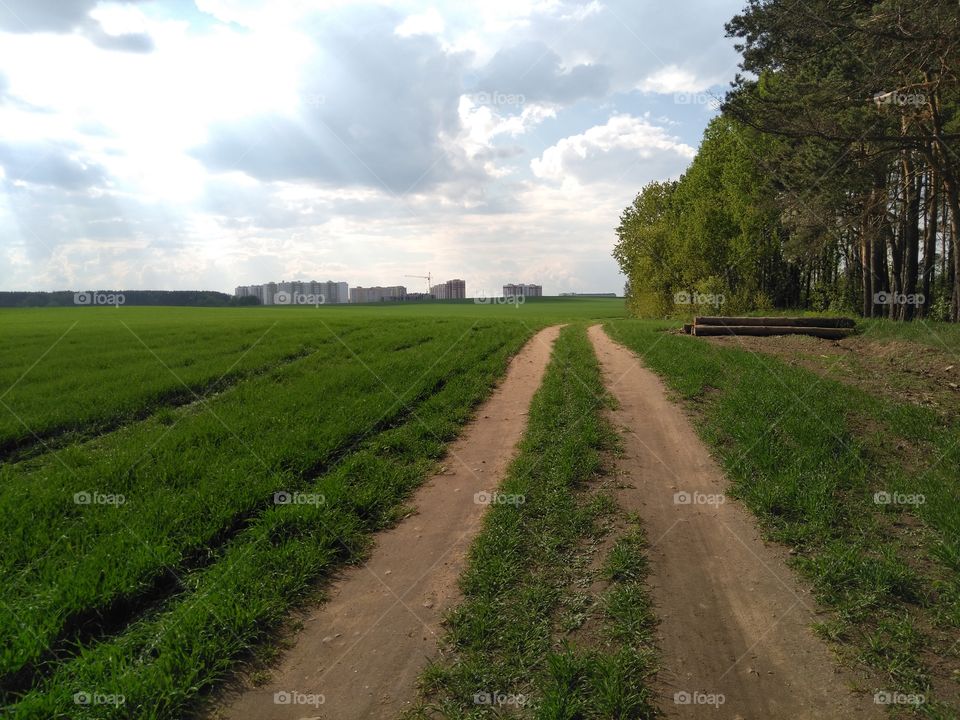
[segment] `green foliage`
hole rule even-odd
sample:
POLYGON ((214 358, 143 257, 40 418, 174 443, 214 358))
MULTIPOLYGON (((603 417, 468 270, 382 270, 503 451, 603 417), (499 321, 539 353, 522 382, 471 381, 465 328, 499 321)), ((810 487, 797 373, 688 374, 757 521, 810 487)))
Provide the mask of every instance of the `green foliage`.
POLYGON ((630 309, 637 314, 661 315, 727 311, 743 311, 786 301, 781 280, 788 270, 779 243, 780 232, 776 210, 767 200, 770 190, 753 159, 764 152, 765 139, 721 115, 708 125, 698 154, 685 175, 675 183, 650 183, 621 215, 614 254, 636 295, 630 309))
POLYGON ((944 322, 951 320, 951 307, 950 300, 944 295, 940 295, 931 305, 929 317, 932 321, 944 322))
POLYGON ((742 55, 742 68, 725 100, 722 114, 709 124, 694 162, 677 184, 650 184, 621 218, 616 256, 636 292, 656 301, 630 305, 635 314, 662 315, 692 312, 673 299, 678 292, 692 293, 699 282, 720 277, 730 312, 789 307, 859 313, 903 319, 932 315, 931 304, 899 303, 891 307, 872 299, 879 291, 938 300, 935 317, 960 320, 960 241, 955 220, 960 216, 960 75, 960 45, 956 42, 960 5, 950 0, 849 0, 752 0, 726 27, 742 55), (937 245, 952 245, 952 269, 937 261, 937 245))

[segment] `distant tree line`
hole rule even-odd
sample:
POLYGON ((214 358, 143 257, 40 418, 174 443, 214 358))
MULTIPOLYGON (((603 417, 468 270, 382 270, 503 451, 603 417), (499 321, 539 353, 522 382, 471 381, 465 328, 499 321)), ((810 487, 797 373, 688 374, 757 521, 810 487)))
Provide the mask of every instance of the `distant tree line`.
POLYGON ((722 113, 709 124, 692 167, 678 181, 649 183, 621 215, 614 254, 628 278, 631 305, 639 312, 666 314, 687 303, 732 311, 790 307, 853 312, 874 318, 960 320, 960 84, 960 5, 954 0, 753 0, 727 26, 728 36, 736 39, 742 68, 721 106, 722 113))
MULTIPOLYGON (((147 306, 185 306, 216 307, 254 305, 260 304, 255 297, 237 298, 231 295, 214 291, 109 290, 99 290, 82 293, 76 293, 72 291, 39 292, 0 292, 0 307, 42 307, 99 304, 82 297, 78 303, 77 295, 96 295, 108 298, 122 296, 122 305, 147 306)), ((104 304, 116 303, 111 299, 109 303, 104 304)))

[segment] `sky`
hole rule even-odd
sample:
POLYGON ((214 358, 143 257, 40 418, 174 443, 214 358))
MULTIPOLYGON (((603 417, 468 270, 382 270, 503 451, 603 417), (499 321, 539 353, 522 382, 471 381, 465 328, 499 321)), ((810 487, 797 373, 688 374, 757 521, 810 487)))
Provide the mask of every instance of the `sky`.
POLYGON ((284 280, 347 281, 351 286, 405 284, 411 292, 426 289, 414 275, 465 279, 469 295, 498 292, 504 283, 538 283, 548 295, 564 292, 622 292, 624 279, 611 255, 619 214, 647 182, 679 177, 693 158, 705 126, 737 69, 738 58, 722 26, 742 8, 743 0, 589 0, 494 0, 440 3, 325 0, 165 0, 114 2, 87 0, 0 0, 0 290, 205 289, 233 292, 234 286, 284 280))

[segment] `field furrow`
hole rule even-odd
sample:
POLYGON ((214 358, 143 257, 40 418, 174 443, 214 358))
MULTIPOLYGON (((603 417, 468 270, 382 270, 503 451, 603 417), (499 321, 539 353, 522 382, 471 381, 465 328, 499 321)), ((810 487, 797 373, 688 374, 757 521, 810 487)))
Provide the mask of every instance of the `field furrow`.
MULTIPOLYGON (((474 406, 484 396, 529 332, 525 327, 511 324, 475 329, 456 325, 456 331, 467 331, 433 371, 448 377, 441 387, 426 385, 431 391, 402 422, 367 438, 330 471, 298 486, 303 498, 317 498, 316 502, 271 505, 225 544, 215 562, 182 575, 181 590, 117 635, 79 648, 76 656, 58 663, 51 674, 22 696, 7 697, 9 714, 15 718, 108 717, 175 718, 225 671, 282 616, 283 612, 338 560, 357 556, 364 548, 366 534, 389 521, 400 502, 423 477, 474 406), (86 708, 74 704, 75 692, 121 693, 125 699, 123 706, 86 708)), ((389 366, 394 383, 404 374, 403 361, 394 353, 389 366)), ((376 372, 375 353, 363 352, 364 364, 376 372)), ((422 358, 423 344, 415 354, 422 358)), ((372 399, 368 386, 364 396, 372 399)))
POLYGON ((23 508, 3 528, 3 580, 13 601, 0 607, 0 626, 15 637, 0 656, 5 685, 15 689, 31 679, 38 661, 62 655, 78 640, 121 627, 155 602, 180 590, 182 574, 209 564, 217 551, 275 503, 274 492, 301 492, 316 475, 326 472, 366 438, 408 420, 416 406, 486 356, 495 356, 527 332, 523 327, 452 323, 446 328, 418 332, 403 326, 403 336, 425 339, 415 350, 386 352, 397 336, 376 327, 310 356, 247 381, 209 401, 145 421, 51 457, 7 467, 0 471, 0 508, 23 508), (322 401, 336 396, 337 407, 322 401))
MULTIPOLYGON (((27 329, 8 319, 0 341, 0 353, 5 359, 0 374, 0 459, 12 461, 106 433, 172 406, 182 405, 220 391, 253 374, 265 372, 276 365, 297 360, 334 341, 328 328, 306 319, 278 324, 275 319, 263 317, 223 318, 230 321, 213 323, 198 333, 184 327, 176 310, 163 317, 119 317, 108 312, 81 313, 50 319, 31 313, 23 317, 33 320, 27 329)), ((332 326, 341 337, 357 331, 334 321, 332 326)))

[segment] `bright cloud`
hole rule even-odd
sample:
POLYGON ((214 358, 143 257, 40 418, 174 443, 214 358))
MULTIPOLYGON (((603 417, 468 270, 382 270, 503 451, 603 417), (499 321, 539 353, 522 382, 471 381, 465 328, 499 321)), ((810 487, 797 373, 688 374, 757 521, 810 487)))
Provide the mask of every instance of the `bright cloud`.
POLYGON ((531 170, 536 177, 559 182, 565 181, 615 183, 636 168, 654 168, 652 180, 665 171, 668 176, 676 176, 695 155, 695 149, 667 133, 665 129, 650 123, 648 119, 622 115, 611 117, 606 124, 592 127, 582 133, 564 138, 545 150, 540 157, 531 160, 531 170))
POLYGON ((705 89, 714 83, 700 79, 692 72, 674 65, 670 65, 661 68, 644 79, 640 85, 640 89, 651 92, 662 93, 672 93, 697 92, 705 89))
POLYGON ((435 8, 430 8, 427 12, 408 16, 396 29, 396 34, 402 37, 406 37, 423 34, 426 35, 440 35, 444 32, 445 24, 443 18, 435 8))

